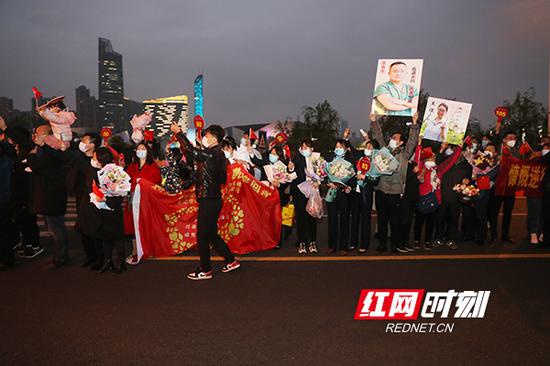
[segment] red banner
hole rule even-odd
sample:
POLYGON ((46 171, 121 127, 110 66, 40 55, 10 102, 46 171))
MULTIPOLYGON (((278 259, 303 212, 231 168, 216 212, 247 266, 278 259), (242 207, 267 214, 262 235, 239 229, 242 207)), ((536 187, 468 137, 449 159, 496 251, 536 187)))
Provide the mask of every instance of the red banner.
MULTIPOLYGON (((223 206, 218 223, 219 233, 234 254, 242 254, 274 248, 279 240, 282 219, 278 191, 259 182, 239 164, 233 164, 228 167, 227 182, 222 190, 223 206)), ((144 180, 138 182, 133 203, 135 229, 139 258, 169 256, 181 253, 196 245, 196 223, 198 207, 193 187, 177 194, 169 194, 163 188, 144 180)))
POLYGON ((541 197, 542 193, 540 186, 545 173, 545 166, 535 162, 509 157, 503 156, 500 166, 496 182, 495 194, 501 196, 514 196, 516 191, 523 190, 526 197, 541 197))

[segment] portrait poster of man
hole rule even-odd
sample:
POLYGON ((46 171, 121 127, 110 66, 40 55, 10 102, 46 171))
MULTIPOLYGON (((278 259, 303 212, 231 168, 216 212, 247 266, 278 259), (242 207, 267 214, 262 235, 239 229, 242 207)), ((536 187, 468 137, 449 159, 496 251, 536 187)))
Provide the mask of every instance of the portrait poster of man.
POLYGON ((424 114, 424 119, 421 128, 420 135, 425 139, 457 145, 461 145, 465 134, 472 106, 472 104, 437 98, 429 97, 424 114))
POLYGON ((423 59, 380 59, 378 63, 376 75, 374 94, 372 105, 372 112, 377 115, 400 116, 412 116, 416 113, 421 82, 423 63, 423 59))

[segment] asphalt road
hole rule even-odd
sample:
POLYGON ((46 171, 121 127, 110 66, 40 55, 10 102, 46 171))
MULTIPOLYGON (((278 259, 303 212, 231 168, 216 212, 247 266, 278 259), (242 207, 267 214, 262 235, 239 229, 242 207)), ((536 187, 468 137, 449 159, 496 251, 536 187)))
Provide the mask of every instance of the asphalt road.
MULTIPOLYGON (((214 262, 214 280, 196 283, 185 279, 185 274, 196 266, 192 253, 167 260, 151 260, 131 268, 124 274, 97 274, 78 266, 82 256, 76 236, 71 233, 73 265, 61 269, 45 271, 41 269, 50 260, 47 253, 32 260, 18 260, 16 268, 0 272, 2 299, 0 314, 0 365, 236 365, 435 364, 494 365, 498 364, 545 365, 550 363, 550 251, 534 248, 520 239, 514 244, 497 243, 480 248, 472 244, 464 244, 455 251, 444 249, 389 257, 371 253, 366 256, 349 255, 313 261, 300 259, 290 243, 283 250, 260 253, 245 257, 242 269, 230 274, 219 273, 222 262, 214 262), (435 319, 454 324, 453 333, 386 333, 387 321, 356 321, 354 316, 361 289, 415 288, 437 291, 490 290, 491 294, 484 319, 435 319)), ((512 233, 517 240, 525 237, 525 216, 514 216, 512 233)), ((320 247, 325 248, 323 229, 320 224, 320 247)), ((43 233, 46 249, 51 248, 51 239, 43 233)))

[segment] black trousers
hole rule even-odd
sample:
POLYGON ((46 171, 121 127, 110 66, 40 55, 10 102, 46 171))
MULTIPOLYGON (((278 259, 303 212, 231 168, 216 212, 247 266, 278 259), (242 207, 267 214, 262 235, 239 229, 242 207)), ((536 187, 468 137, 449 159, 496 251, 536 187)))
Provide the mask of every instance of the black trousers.
POLYGON ((463 239, 467 241, 470 240, 474 240, 476 233, 476 215, 475 210, 472 204, 461 204, 462 212, 462 222, 461 224, 463 239))
POLYGON ((550 188, 545 188, 543 195, 543 224, 542 222, 543 228, 543 245, 546 247, 550 247, 550 188))
POLYGON ((234 261, 235 259, 233 255, 224 240, 218 235, 218 220, 222 207, 223 203, 221 198, 203 198, 198 201, 197 234, 197 242, 200 256, 201 270, 207 272, 211 270, 210 244, 211 242, 217 253, 224 257, 226 264, 234 261))
POLYGON ((327 204, 329 228, 328 229, 328 234, 329 240, 328 247, 335 250, 348 250, 349 240, 349 233, 350 227, 349 220, 350 216, 349 207, 349 196, 343 191, 339 189, 333 202, 327 204))
POLYGON ((432 213, 426 214, 416 211, 414 229, 415 241, 422 242, 422 230, 424 227, 424 242, 427 243, 431 241, 433 237, 435 220, 436 222, 437 211, 432 213))
POLYGON ((415 213, 416 211, 416 206, 418 201, 414 200, 408 200, 404 199, 401 203, 401 212, 403 229, 402 234, 402 245, 408 245, 410 237, 413 220, 413 217, 416 223, 415 213))
POLYGON ((473 206, 475 214, 475 226, 476 230, 475 239, 476 243, 480 245, 484 244, 486 240, 487 230, 487 217, 489 198, 490 198, 488 192, 482 192, 479 198, 473 202, 473 206))
POLYGON ((511 223, 512 213, 514 206, 515 200, 515 196, 496 196, 493 191, 489 200, 488 216, 488 220, 490 224, 491 235, 492 240, 497 238, 497 230, 499 213, 502 205, 503 207, 502 230, 502 238, 510 238, 510 234, 509 232, 511 223))
POLYGON ((373 195, 373 186, 368 185, 361 189, 361 218, 360 222, 361 230, 359 248, 367 250, 370 246, 371 228, 372 215, 373 195))
POLYGON ((9 203, 1 203, 0 208, 0 263, 3 263, 9 266, 12 266, 14 262, 14 258, 13 247, 16 242, 16 231, 12 216, 12 211, 10 207, 9 203))
POLYGON ((81 240, 86 257, 86 261, 90 260, 94 263, 102 263, 104 260, 104 256, 103 245, 101 241, 81 233, 81 240))
POLYGON ((388 222, 391 230, 391 250, 393 251, 402 244, 403 230, 401 208, 402 199, 400 194, 387 194, 380 191, 376 191, 376 197, 375 195, 379 224, 378 226, 380 242, 381 246, 386 246, 388 234, 388 222))
POLYGON ((360 247, 359 241, 361 228, 362 216, 362 192, 358 192, 353 189, 348 195, 350 218, 350 236, 349 243, 350 247, 360 247))
POLYGON ((435 238, 441 240, 445 239, 455 241, 457 240, 457 234, 460 211, 461 206, 459 202, 454 202, 442 201, 437 211, 436 218, 436 227, 435 238))
POLYGON ((293 200, 295 207, 296 224, 297 228, 298 243, 316 242, 317 226, 316 219, 307 213, 306 209, 307 199, 301 192, 296 192, 293 196, 293 200))
POLYGON ((125 254, 125 250, 126 238, 111 240, 102 240, 101 242, 103 250, 104 257, 104 261, 112 261, 113 265, 116 269, 120 269, 122 265, 126 258, 125 254))
POLYGON ((21 236, 21 241, 23 246, 40 246, 39 239, 39 231, 37 223, 37 217, 29 211, 28 207, 20 207, 14 210, 14 219, 17 229, 21 236))

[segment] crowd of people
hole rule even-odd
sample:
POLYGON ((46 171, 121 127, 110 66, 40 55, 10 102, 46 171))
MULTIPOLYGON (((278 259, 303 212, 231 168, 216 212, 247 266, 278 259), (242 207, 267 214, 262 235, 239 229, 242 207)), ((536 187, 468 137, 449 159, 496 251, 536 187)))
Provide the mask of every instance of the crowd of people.
MULTIPOLYGON (((105 141, 98 132, 89 132, 76 139, 66 129, 59 133, 47 114, 48 121, 31 131, 20 127, 11 127, 0 117, 0 184, 1 260, 7 266, 12 266, 16 255, 30 260, 43 252, 36 217, 42 215, 55 243, 52 262, 47 268, 63 267, 69 263, 69 238, 65 222, 67 196, 75 195, 77 214, 76 227, 85 255, 82 266, 100 272, 124 273, 127 264, 136 264, 136 248, 131 246, 134 229, 131 195, 139 179, 145 179, 164 188, 169 193, 177 193, 194 185, 198 204, 197 241, 201 261, 198 269, 187 276, 191 279, 211 279, 210 246, 225 258, 224 272, 233 271, 241 266, 217 232, 217 220, 220 213, 227 166, 232 163, 242 164, 257 180, 278 190, 281 208, 294 207, 293 218, 283 224, 277 250, 283 245, 293 229, 297 233, 296 249, 299 254, 318 254, 317 226, 324 214, 328 215, 327 253, 345 255, 356 250, 360 254, 367 254, 376 238, 376 252, 403 253, 437 248, 443 246, 456 250, 460 243, 473 242, 478 245, 499 240, 510 243, 521 238, 513 238, 510 230, 515 197, 495 195, 495 183, 501 158, 507 155, 539 162, 548 167, 550 163, 550 137, 544 137, 527 153, 520 154, 518 137, 514 131, 499 131, 492 135, 467 137, 462 146, 436 143, 422 138, 415 114, 407 134, 395 133, 385 139, 379 117, 370 115, 371 129, 358 149, 349 142, 349 130, 331 146, 331 156, 321 157, 315 150, 315 141, 303 140, 293 151, 285 140, 273 141, 264 149, 258 149, 252 136, 245 134, 238 143, 218 125, 209 126, 196 141, 189 141, 179 125, 171 125, 172 137, 164 147, 150 134, 133 133, 129 142, 116 135, 105 141), (128 195, 103 195, 98 172, 112 164, 123 167, 131 182, 128 195), (371 233, 373 209, 377 215, 375 230, 371 233), (483 159, 489 169, 480 169, 475 163, 483 159), (499 231, 500 208, 503 213, 499 231)), ((527 229, 530 243, 543 248, 550 246, 550 174, 546 174, 540 186, 541 196, 527 198, 527 229)), ((48 110, 57 113, 64 107, 61 99, 49 104, 48 110)))

